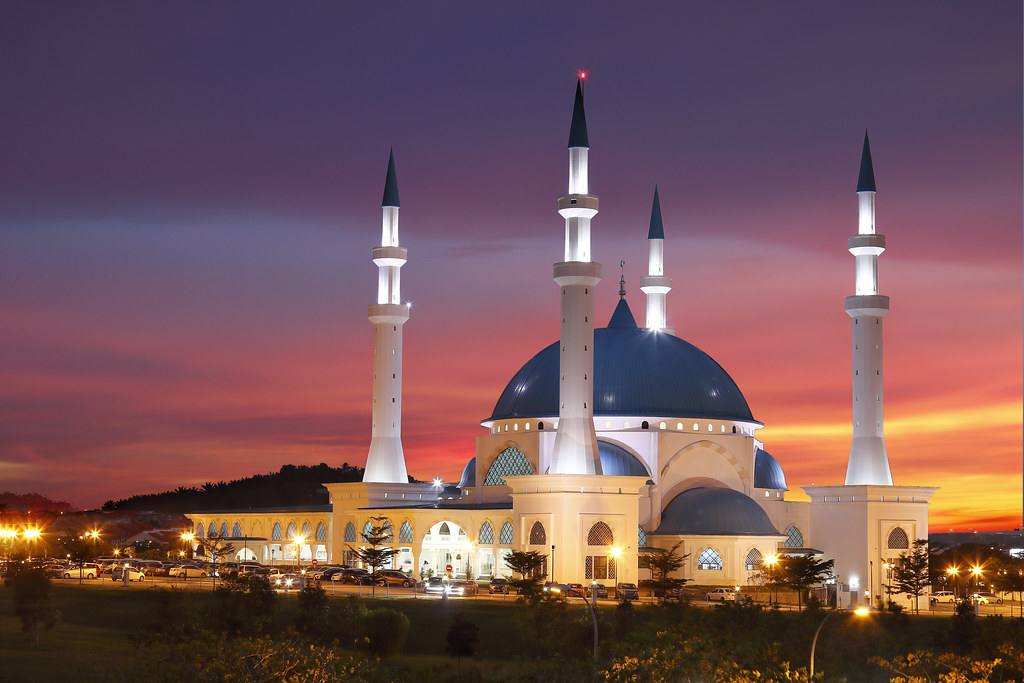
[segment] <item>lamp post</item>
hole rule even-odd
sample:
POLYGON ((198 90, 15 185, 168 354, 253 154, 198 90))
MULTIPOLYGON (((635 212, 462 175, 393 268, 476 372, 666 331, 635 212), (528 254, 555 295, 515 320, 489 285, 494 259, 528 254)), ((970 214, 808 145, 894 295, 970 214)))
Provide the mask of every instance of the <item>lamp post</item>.
POLYGON ((886 572, 886 582, 885 586, 886 600, 886 605, 891 602, 891 580, 892 570, 894 565, 886 561, 883 566, 886 572))
POLYGON ((553 583, 555 580, 554 576, 555 558, 555 553, 556 547, 553 543, 551 546, 551 568, 550 575, 551 577, 550 579, 553 583))
MULTIPOLYGON (((808 680, 814 681, 814 670, 816 643, 824 625, 829 619, 836 614, 841 613, 841 610, 833 610, 826 615, 819 625, 813 637, 810 656, 809 675, 808 680)), ((859 608, 853 611, 854 615, 862 616, 867 614, 871 611, 866 608, 859 608)))
POLYGON ((775 569, 778 562, 778 557, 773 554, 765 557, 763 563, 767 568, 768 590, 768 601, 770 605, 772 601, 772 586, 775 580, 775 569))
POLYGON ((301 545, 305 542, 305 538, 302 536, 297 536, 292 538, 293 544, 294 552, 296 559, 297 565, 302 573, 301 560, 301 545))
POLYGON ((946 572, 949 577, 954 595, 954 597, 958 597, 956 583, 956 579, 958 572, 958 567, 952 566, 947 568, 946 572))

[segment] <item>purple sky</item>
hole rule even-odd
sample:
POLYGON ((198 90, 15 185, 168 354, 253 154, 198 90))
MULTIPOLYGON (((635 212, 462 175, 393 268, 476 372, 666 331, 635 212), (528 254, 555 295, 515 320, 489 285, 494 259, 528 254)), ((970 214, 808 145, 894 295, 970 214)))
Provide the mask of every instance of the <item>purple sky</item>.
POLYGON ((365 317, 377 281, 369 250, 379 241, 379 205, 389 147, 394 146, 402 204, 400 235, 411 256, 403 272, 403 295, 415 303, 406 331, 405 446, 411 474, 456 479, 501 389, 519 366, 557 336, 557 293, 549 266, 560 258, 563 224, 554 207, 566 184, 566 143, 576 69, 586 69, 592 191, 602 198, 594 229, 594 258, 606 264, 597 315, 610 316, 622 258, 633 311, 642 318, 647 219, 656 182, 665 218, 670 325, 721 362, 743 389, 769 450, 783 463, 791 486, 840 482, 849 448, 849 320, 842 310, 855 273, 845 239, 856 230, 856 179, 864 128, 870 130, 878 189, 878 229, 889 241, 880 263, 880 291, 893 297, 886 323, 886 438, 896 483, 943 486, 933 503, 933 528, 1019 526, 1021 494, 1022 14, 1020 3, 645 3, 637 7, 613 3, 392 3, 368 9, 343 3, 12 2, 0 15, 0 489, 41 493, 91 507, 111 498, 275 470, 283 463, 363 463, 368 442, 372 327, 365 317))

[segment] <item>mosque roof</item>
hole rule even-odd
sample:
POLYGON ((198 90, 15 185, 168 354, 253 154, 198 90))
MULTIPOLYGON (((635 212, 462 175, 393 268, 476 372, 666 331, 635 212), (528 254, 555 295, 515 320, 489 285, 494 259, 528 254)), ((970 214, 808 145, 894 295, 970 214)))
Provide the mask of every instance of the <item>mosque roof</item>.
POLYGON ((780 489, 786 489, 787 487, 784 473, 782 467, 775 458, 765 451, 759 448, 755 452, 754 481, 755 488, 780 489))
POLYGON ((661 522, 655 534, 732 535, 781 535, 774 527, 763 509, 752 499, 740 492, 725 488, 696 488, 681 492, 663 510, 661 522))
MULTIPOLYGON (((619 301, 607 327, 595 330, 594 355, 594 396, 593 407, 595 415, 640 415, 721 419, 754 421, 746 401, 737 385, 723 368, 707 354, 691 344, 668 333, 638 328, 624 297, 619 301)), ((499 397, 489 420, 526 418, 556 418, 558 413, 559 344, 555 342, 542 350, 517 371, 499 397)))
POLYGON ((469 461, 464 468, 458 484, 458 488, 474 487, 476 484, 475 480, 476 462, 476 458, 475 456, 469 460, 469 461))
POLYGON ((650 477, 650 473, 641 461, 630 452, 615 444, 599 440, 598 449, 603 475, 620 476, 641 476, 650 477))

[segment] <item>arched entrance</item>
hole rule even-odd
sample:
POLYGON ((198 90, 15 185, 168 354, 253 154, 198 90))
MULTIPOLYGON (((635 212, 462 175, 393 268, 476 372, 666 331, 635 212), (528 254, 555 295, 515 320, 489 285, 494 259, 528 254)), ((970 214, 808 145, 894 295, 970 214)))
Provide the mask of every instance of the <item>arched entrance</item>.
POLYGON ((457 524, 449 520, 444 520, 433 525, 423 539, 420 570, 435 575, 450 575, 454 577, 463 577, 476 571, 471 557, 473 548, 465 530, 457 524), (447 571, 448 566, 452 567, 451 572, 447 571))

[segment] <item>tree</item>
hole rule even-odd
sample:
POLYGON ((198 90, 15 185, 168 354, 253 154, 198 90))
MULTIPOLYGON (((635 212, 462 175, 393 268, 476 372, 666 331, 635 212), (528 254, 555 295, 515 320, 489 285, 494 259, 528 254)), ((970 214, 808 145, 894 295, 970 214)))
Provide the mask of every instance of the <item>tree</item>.
POLYGON ((362 616, 360 624, 366 647, 374 657, 385 658, 398 653, 405 643, 409 627, 409 620, 406 615, 388 608, 365 611, 362 616))
POLYGON ((458 674, 461 679, 461 657, 474 655, 475 645, 479 639, 479 629, 477 625, 466 617, 463 612, 457 612, 454 616, 446 637, 447 644, 446 649, 449 655, 457 657, 458 674))
POLYGON ((546 574, 541 571, 547 560, 547 555, 534 551, 514 551, 505 557, 505 563, 511 570, 520 574, 520 579, 511 578, 508 582, 516 589, 518 593, 528 599, 532 599, 540 595, 540 581, 546 574))
POLYGON ((58 622, 61 613, 52 605, 52 583, 43 569, 37 567, 23 566, 5 579, 5 584, 13 589, 14 595, 13 599, 15 612, 22 622, 22 629, 27 635, 34 630, 35 636, 35 646, 39 645, 40 630, 44 628, 49 630, 58 622))
MULTIPOLYGON (((210 531, 205 538, 199 540, 199 548, 208 555, 210 562, 215 564, 219 563, 221 557, 230 556, 235 550, 234 544, 226 540, 226 537, 220 537, 214 532, 210 531)), ((214 571, 214 583, 216 584, 217 571, 214 571)))
POLYGON ((400 552, 393 548, 379 546, 393 541, 393 533, 391 525, 384 516, 370 517, 370 529, 368 533, 364 531, 361 535, 364 541, 370 547, 363 547, 358 549, 348 546, 358 560, 370 567, 373 580, 371 593, 375 595, 376 575, 380 568, 390 565, 393 558, 400 552))
POLYGON ((1021 563, 1005 563, 1001 569, 997 570, 993 578, 993 582, 995 589, 1005 593, 1018 594, 1017 598, 1018 602, 1022 602, 1021 607, 1021 616, 1024 617, 1024 602, 1021 601, 1021 593, 1024 593, 1024 568, 1021 567, 1021 563))
POLYGON ((669 576, 680 569, 690 554, 680 555, 678 550, 682 542, 680 541, 670 548, 646 548, 639 553, 652 572, 652 578, 641 582, 642 586, 651 588, 656 596, 663 597, 675 590, 682 587, 690 579, 676 578, 669 576))
POLYGON ((782 572, 782 583, 797 591, 798 601, 798 609, 802 609, 802 604, 809 589, 813 586, 820 583, 833 576, 834 560, 816 560, 810 553, 801 555, 791 555, 780 558, 779 562, 782 572))
POLYGON ((915 613, 919 613, 919 597, 930 587, 930 556, 927 539, 918 539, 913 542, 911 553, 900 553, 900 561, 895 568, 893 577, 896 591, 913 595, 915 602, 915 613))

